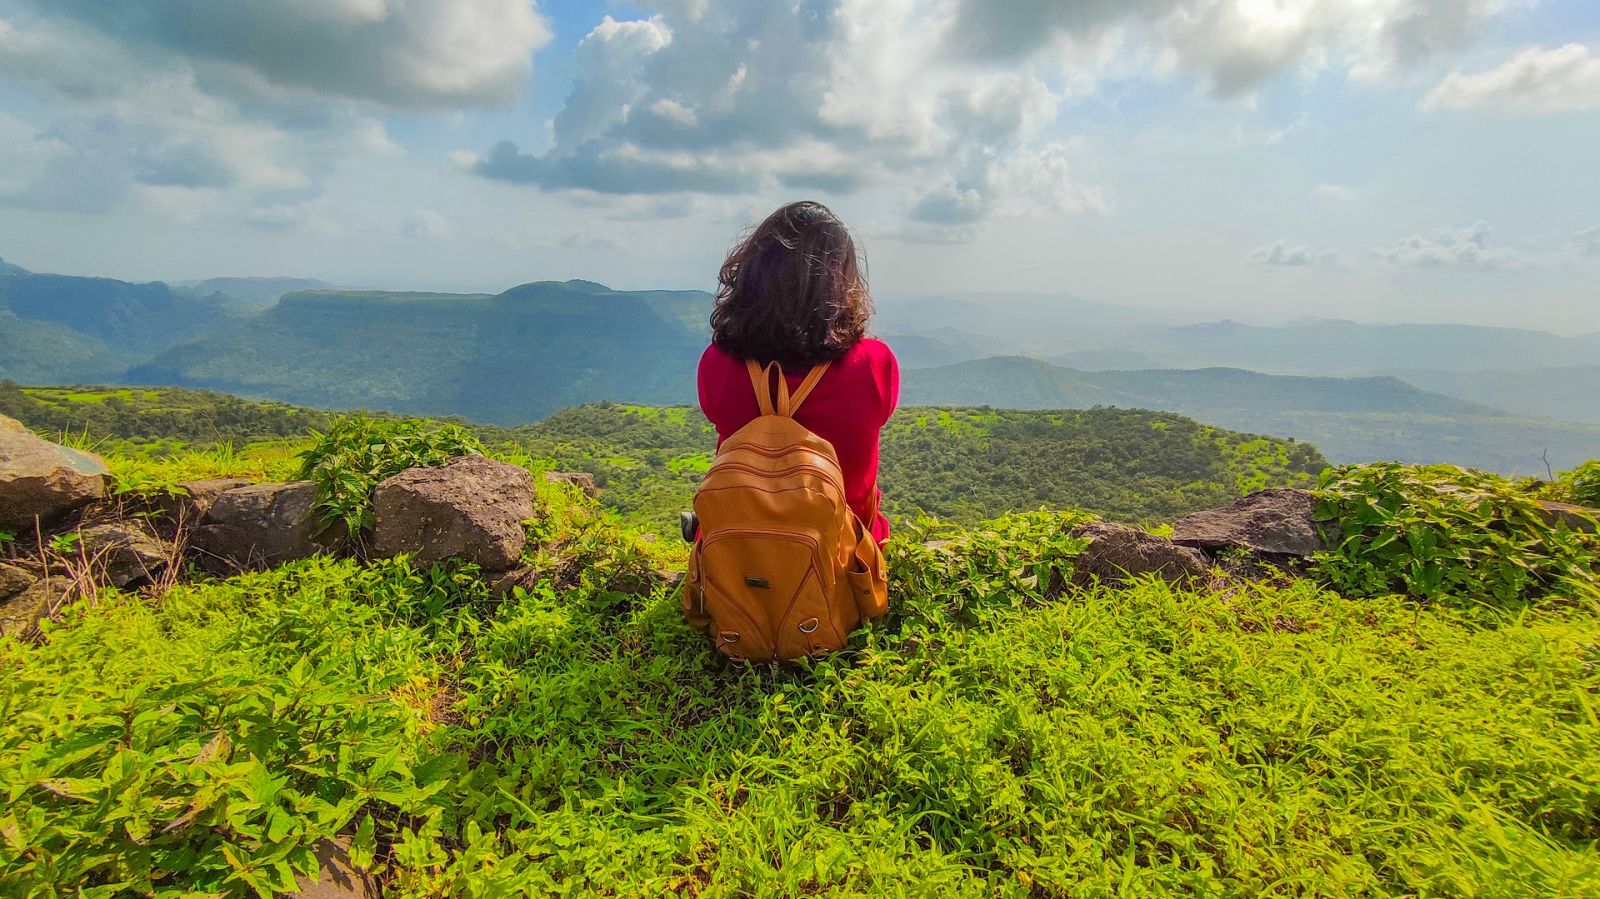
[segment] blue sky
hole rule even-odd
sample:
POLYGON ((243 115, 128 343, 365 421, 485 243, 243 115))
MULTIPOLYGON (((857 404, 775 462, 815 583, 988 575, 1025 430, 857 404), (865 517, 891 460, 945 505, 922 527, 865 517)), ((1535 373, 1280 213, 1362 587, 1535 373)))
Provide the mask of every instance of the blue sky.
POLYGON ((282 273, 378 287, 493 290, 534 279, 584 277, 621 287, 707 287, 734 236, 779 203, 807 196, 827 201, 859 232, 880 295, 925 295, 952 289, 1063 292, 1199 318, 1226 316, 1267 323, 1314 315, 1377 321, 1464 321, 1580 332, 1600 329, 1600 10, 1591 0, 1018 0, 671 0, 639 4, 490 0, 0 0, 0 257, 34 269, 141 279, 282 273))

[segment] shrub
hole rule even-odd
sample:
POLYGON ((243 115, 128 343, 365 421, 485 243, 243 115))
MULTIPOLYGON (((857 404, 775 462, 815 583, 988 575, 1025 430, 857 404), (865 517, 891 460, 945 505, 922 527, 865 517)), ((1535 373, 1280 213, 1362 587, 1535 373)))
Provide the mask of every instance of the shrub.
POLYGON ((1462 603, 1487 600, 1502 605, 1539 597, 1565 585, 1598 583, 1595 560, 1600 552, 1600 541, 1547 520, 1535 500, 1501 477, 1447 465, 1415 466, 1396 463, 1374 463, 1332 469, 1324 474, 1319 488, 1318 517, 1335 522, 1340 540, 1337 548, 1319 558, 1317 569, 1332 586, 1349 596, 1369 596, 1398 592, 1426 599, 1462 603))
POLYGON ((407 684, 433 682, 434 666, 423 656, 420 635, 367 604, 387 591, 417 592, 411 568, 394 562, 364 570, 354 562, 319 559, 231 582, 179 588, 154 606, 127 595, 105 594, 94 608, 79 607, 37 647, 0 637, 0 797, 0 894, 8 896, 269 895, 295 889, 295 875, 316 872, 315 844, 349 828, 358 830, 353 853, 363 865, 372 865, 374 819, 387 822, 431 809, 430 796, 448 785, 450 760, 428 753, 418 735, 421 716, 405 702, 407 684))
POLYGON ((379 421, 360 414, 337 418, 325 433, 313 433, 313 445, 301 453, 299 476, 316 483, 319 507, 326 522, 343 521, 353 536, 374 527, 372 500, 373 490, 380 481, 411 468, 437 465, 459 456, 486 452, 480 442, 468 431, 456 425, 435 425, 420 420, 379 421))

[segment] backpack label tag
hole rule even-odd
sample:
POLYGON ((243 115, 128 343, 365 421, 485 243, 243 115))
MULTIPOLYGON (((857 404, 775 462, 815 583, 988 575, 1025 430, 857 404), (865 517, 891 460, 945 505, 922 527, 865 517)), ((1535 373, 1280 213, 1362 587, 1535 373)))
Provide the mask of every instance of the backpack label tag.
POLYGON ((755 589, 771 589, 770 579, 763 577, 752 576, 746 575, 745 582, 748 587, 755 589))

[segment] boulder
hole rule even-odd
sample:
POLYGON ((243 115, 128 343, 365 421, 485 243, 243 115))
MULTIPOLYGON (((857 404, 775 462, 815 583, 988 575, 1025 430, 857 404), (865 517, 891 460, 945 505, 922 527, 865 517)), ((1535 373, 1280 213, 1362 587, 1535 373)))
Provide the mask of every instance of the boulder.
POLYGON ((1281 557, 1309 557, 1325 547, 1314 519, 1316 497, 1309 491, 1287 488, 1262 490, 1242 498, 1224 508, 1203 511, 1182 518, 1173 526, 1172 543, 1213 553, 1226 548, 1242 548, 1258 554, 1281 557))
POLYGON ((37 578, 30 572, 16 566, 0 563, 0 603, 20 594, 34 583, 37 578))
POLYGON ((16 420, 0 415, 0 530, 10 531, 20 537, 32 534, 37 525, 47 528, 60 522, 73 512, 104 497, 108 470, 101 458, 93 454, 64 447, 39 438, 16 420))
POLYGON ((1143 532, 1131 527, 1103 522, 1092 522, 1073 529, 1073 536, 1090 539, 1090 544, 1074 562, 1073 583, 1078 586, 1088 586, 1096 580, 1108 583, 1121 583, 1130 578, 1150 574, 1174 584, 1205 576, 1209 570, 1206 556, 1193 548, 1175 545, 1172 541, 1143 532))
POLYGON ((188 481, 174 485, 174 491, 161 496, 155 503, 155 512, 173 523, 191 527, 203 520, 218 498, 226 491, 250 485, 251 481, 240 478, 216 478, 188 481))
POLYGON ((588 497, 593 498, 598 496, 599 490, 594 474, 585 472, 546 472, 544 475, 546 482, 569 485, 576 488, 588 497))
POLYGON ((378 555, 412 554, 419 563, 430 563, 453 557, 473 561, 488 571, 504 571, 515 567, 527 540, 523 523, 534 516, 534 483, 530 474, 520 467, 478 455, 456 458, 441 466, 409 469, 385 480, 376 487, 374 502, 375 521, 374 548, 378 555))
POLYGON ((13 636, 26 636, 33 631, 38 622, 48 616, 53 608, 62 597, 63 584, 59 579, 43 578, 33 582, 19 593, 7 599, 0 600, 0 635, 13 636))
POLYGON ((103 581, 121 589, 135 583, 154 580, 166 569, 171 560, 170 548, 146 524, 135 518, 119 521, 98 522, 79 529, 81 545, 89 560, 97 560, 103 571, 103 581))
POLYGON ((310 480, 293 482, 252 484, 222 491, 191 535, 189 544, 200 563, 214 571, 269 567, 339 547, 340 525, 324 526, 315 510, 316 488, 310 480))
POLYGON ((1594 534, 1600 532, 1600 509, 1560 502, 1539 500, 1535 502, 1539 508, 1538 513, 1547 524, 1552 525, 1564 524, 1569 530, 1594 534))

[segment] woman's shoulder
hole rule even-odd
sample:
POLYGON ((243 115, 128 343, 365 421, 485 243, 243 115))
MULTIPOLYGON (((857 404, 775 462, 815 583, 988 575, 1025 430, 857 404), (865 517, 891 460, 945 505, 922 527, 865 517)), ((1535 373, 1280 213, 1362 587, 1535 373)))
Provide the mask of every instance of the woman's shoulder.
POLYGON ((744 362, 724 348, 712 342, 706 348, 702 354, 699 365, 701 372, 710 370, 719 372, 725 370, 744 367, 744 362))
POLYGON ((847 364, 852 364, 872 368, 883 368, 897 365, 897 360, 891 348, 884 342, 878 339, 869 337, 861 340, 845 354, 843 361, 847 364))

